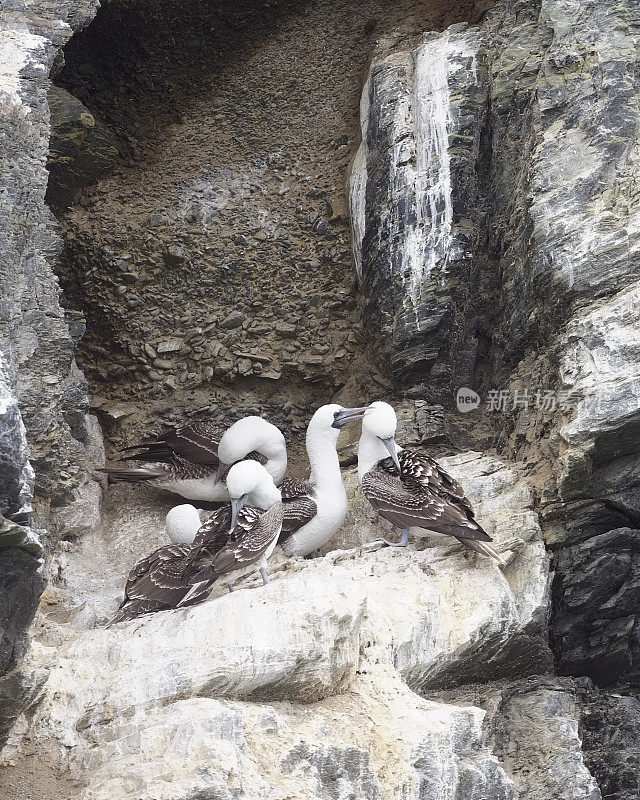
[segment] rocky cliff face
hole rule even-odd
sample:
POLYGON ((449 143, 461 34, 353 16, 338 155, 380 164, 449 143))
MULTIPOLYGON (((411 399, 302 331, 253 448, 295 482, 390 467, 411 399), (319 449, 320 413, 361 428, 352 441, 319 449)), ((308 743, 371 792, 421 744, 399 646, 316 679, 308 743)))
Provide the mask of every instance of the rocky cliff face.
POLYGON ((635 313, 638 216, 635 206, 639 115, 632 97, 637 91, 637 55, 633 47, 639 23, 636 5, 560 4, 547 2, 510 4, 490 12, 480 30, 457 26, 398 45, 383 46, 373 61, 361 108, 363 138, 350 181, 354 234, 365 297, 365 318, 380 334, 398 379, 410 385, 427 378, 421 394, 434 399, 463 385, 504 392, 494 405, 503 446, 539 475, 547 541, 557 553, 555 638, 561 669, 611 681, 635 667, 634 568, 637 513, 634 491, 638 417, 635 313), (612 586, 607 590, 587 565, 601 560, 612 586), (435 70, 424 67, 434 58, 442 69, 435 87, 435 70), (597 609, 607 601, 613 605, 601 618, 597 609), (415 243, 432 254, 430 262, 415 243), (496 295, 482 295, 492 285, 496 295))
POLYGON ((59 287, 53 270, 63 245, 55 219, 44 203, 48 175, 45 168, 49 141, 48 74, 60 49, 76 29, 87 23, 94 11, 92 3, 61 3, 55 9, 16 2, 3 12, 1 34, 3 67, 0 80, 0 95, 3 171, 0 181, 0 281, 3 289, 0 310, 0 567, 3 576, 0 594, 2 641, 0 648, 0 672, 7 672, 25 651, 24 630, 33 617, 43 585, 43 557, 53 549, 61 528, 58 517, 88 482, 88 436, 85 421, 88 405, 86 381, 74 362, 75 348, 85 326, 77 314, 64 314, 59 302, 59 287))
POLYGON ((640 145, 639 10, 631 0, 522 0, 489 4, 375 3, 363 11, 349 4, 108 2, 90 26, 69 41, 53 89, 46 78, 58 50, 96 11, 74 3, 14 9, 6 19, 11 68, 0 89, 10 158, 1 208, 7 232, 5 327, 0 328, 0 468, 3 478, 3 661, 2 699, 3 785, 8 797, 181 799, 186 798, 503 798, 507 800, 640 799, 637 603, 639 579, 637 269, 640 222, 636 206, 640 145), (312 405, 334 396, 352 403, 385 395, 400 411, 399 441, 436 453, 461 482, 508 565, 502 569, 439 539, 402 552, 379 546, 379 537, 392 534, 358 493, 352 437, 342 434, 350 510, 343 530, 315 562, 274 560, 272 584, 214 596, 207 604, 105 629, 131 563, 163 542, 162 517, 175 500, 139 487, 110 487, 103 505, 89 469, 104 456, 74 356, 77 348, 109 448, 129 439, 152 420, 245 410, 267 413, 295 440, 312 405), (466 415, 455 410, 459 387, 477 390, 481 406, 466 415), (60 230, 45 204, 49 94, 52 118, 48 199, 60 220, 60 230), (24 635, 46 581, 28 652, 24 635), (60 273, 68 311, 62 312, 52 266, 60 273))

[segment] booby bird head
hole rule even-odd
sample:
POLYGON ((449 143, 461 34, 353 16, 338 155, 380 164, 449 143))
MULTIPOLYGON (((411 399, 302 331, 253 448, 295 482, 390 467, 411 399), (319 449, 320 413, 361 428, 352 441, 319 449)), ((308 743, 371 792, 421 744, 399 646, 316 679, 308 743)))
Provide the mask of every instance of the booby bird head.
POLYGON ((251 451, 256 451, 267 458, 267 468, 277 484, 281 482, 286 472, 287 461, 285 440, 281 431, 274 425, 259 416, 247 416, 232 424, 223 435, 218 446, 218 458, 220 463, 216 472, 216 482, 223 479, 230 469, 231 465, 245 458, 251 451))
POLYGON ((363 434, 378 438, 384 445, 395 464, 399 472, 401 471, 395 439, 395 435, 397 426, 397 417, 395 411, 392 406, 385 402, 381 401, 376 401, 371 403, 363 417, 362 426, 363 434))
POLYGON ((365 409, 346 409, 338 404, 326 404, 317 409, 312 416, 307 429, 307 447, 311 438, 320 441, 332 440, 336 444, 342 426, 352 419, 360 419, 365 409))
POLYGON ((181 545, 187 545, 192 543, 195 538, 197 532, 202 525, 199 514, 195 507, 190 504, 182 504, 172 508, 167 514, 165 524, 165 530, 172 544, 181 545))
POLYGON ((269 472, 258 462, 251 460, 244 460, 233 465, 229 470, 227 477, 227 487, 231 500, 232 513, 231 526, 231 532, 235 528, 239 512, 248 501, 262 509, 266 510, 276 503, 281 501, 281 494, 269 472))

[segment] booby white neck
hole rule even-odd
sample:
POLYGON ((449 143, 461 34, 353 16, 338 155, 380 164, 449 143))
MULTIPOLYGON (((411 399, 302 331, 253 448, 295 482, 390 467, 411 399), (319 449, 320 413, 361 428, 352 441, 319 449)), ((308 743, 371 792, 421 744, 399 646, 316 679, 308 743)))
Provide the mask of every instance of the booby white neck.
POLYGON ((316 489, 332 489, 338 487, 343 487, 342 477, 336 447, 339 430, 333 428, 329 434, 324 424, 312 418, 307 429, 306 440, 306 447, 311 469, 310 474, 310 481, 316 489))
POLYGON ((264 466, 276 484, 281 483, 285 476, 287 465, 287 456, 284 436, 278 428, 267 421, 257 416, 248 416, 231 425, 221 438, 218 448, 218 456, 221 462, 230 465, 245 458, 250 451, 257 451, 268 459, 264 466))
MULTIPOLYGON (((358 475, 360 480, 380 461, 389 457, 389 452, 380 438, 373 434, 363 430, 359 441, 358 450, 358 475)), ((404 449, 397 445, 395 446, 398 453, 404 449)))

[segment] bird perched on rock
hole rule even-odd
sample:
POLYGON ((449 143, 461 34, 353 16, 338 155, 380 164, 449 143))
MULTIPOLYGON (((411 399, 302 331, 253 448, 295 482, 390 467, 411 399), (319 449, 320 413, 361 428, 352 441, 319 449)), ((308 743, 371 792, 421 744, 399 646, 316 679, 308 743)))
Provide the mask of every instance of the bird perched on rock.
POLYGON ((270 474, 257 462, 248 459, 232 466, 226 478, 232 502, 221 507, 200 527, 192 544, 164 546, 139 562, 130 572, 125 589, 125 598, 111 624, 135 618, 147 613, 198 604, 206 599, 216 581, 224 580, 231 590, 234 582, 247 573, 257 569, 267 584, 266 562, 274 550, 282 526, 283 510, 281 495, 270 474), (255 505, 246 505, 249 500, 255 505))
POLYGON ((285 479, 281 485, 284 508, 284 518, 280 542, 285 555, 305 556, 315 552, 332 538, 344 521, 347 509, 347 497, 342 478, 336 447, 340 429, 350 421, 362 418, 365 408, 344 408, 336 404, 321 406, 314 414, 308 425, 306 436, 306 446, 311 469, 308 481, 285 479))
POLYGON ((486 543, 492 540, 475 519, 473 509, 460 484, 433 459, 415 451, 402 449, 395 442, 397 419, 394 409, 387 403, 378 401, 371 404, 362 421, 362 432, 358 449, 358 472, 363 492, 371 504, 381 516, 403 530, 402 540, 394 546, 406 546, 410 531, 422 538, 430 531, 452 536, 473 551, 494 558, 501 564, 505 563, 497 552, 486 543))
POLYGON ((173 492, 191 500, 215 502, 229 500, 229 494, 223 478, 231 464, 246 458, 262 463, 278 485, 286 473, 287 457, 284 436, 277 427, 258 416, 249 416, 239 420, 227 428, 217 423, 204 421, 182 424, 145 443, 126 448, 127 452, 136 451, 124 459, 143 462, 143 467, 109 467, 101 470, 116 480, 131 482, 145 482, 155 487, 173 492))

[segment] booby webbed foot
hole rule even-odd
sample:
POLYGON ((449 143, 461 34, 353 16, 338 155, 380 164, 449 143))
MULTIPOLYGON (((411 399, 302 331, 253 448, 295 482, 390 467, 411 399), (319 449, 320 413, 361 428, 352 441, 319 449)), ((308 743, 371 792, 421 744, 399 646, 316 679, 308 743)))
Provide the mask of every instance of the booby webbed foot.
POLYGON ((398 542, 391 542, 383 538, 382 541, 389 546, 396 547, 406 547, 409 542, 409 529, 407 528, 403 530, 401 540, 398 542))
POLYGON ((318 557, 318 550, 315 550, 308 554, 304 557, 306 560, 310 560, 314 559, 318 557))
POLYGON ((270 579, 264 567, 260 567, 259 571, 262 577, 263 582, 263 586, 270 582, 270 579))

